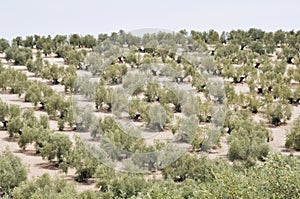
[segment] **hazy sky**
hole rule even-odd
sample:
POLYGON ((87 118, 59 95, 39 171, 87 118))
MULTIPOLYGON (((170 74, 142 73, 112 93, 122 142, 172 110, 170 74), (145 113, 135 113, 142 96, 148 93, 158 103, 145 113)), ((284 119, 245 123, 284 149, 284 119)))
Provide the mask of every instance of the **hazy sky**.
POLYGON ((144 28, 162 28, 177 31, 182 29, 203 31, 205 30, 214 29, 218 31, 236 29, 247 29, 253 27, 271 31, 279 29, 290 30, 300 30, 300 0, 294 0, 204 0, 149 0, 145 1, 141 0, 53 0, 0 0, 0 14, 1 18, 0 29, 0 36, 9 39, 19 35, 21 36, 37 34, 43 35, 68 34, 75 33, 96 35, 99 33, 108 33, 122 29, 128 31, 144 28))

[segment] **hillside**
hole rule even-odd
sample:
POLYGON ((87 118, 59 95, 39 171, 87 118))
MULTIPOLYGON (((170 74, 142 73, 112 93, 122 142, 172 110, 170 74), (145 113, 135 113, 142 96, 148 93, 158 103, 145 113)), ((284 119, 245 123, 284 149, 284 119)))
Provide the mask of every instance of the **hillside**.
MULTIPOLYGON (((124 198, 141 195, 150 198, 161 198, 166 190, 159 189, 161 184, 171 186, 170 192, 165 193, 173 199, 178 190, 178 197, 188 194, 192 197, 207 197, 211 194, 217 197, 216 190, 220 189, 219 197, 233 194, 237 197, 245 197, 254 194, 254 190, 243 192, 244 188, 240 186, 234 194, 234 188, 241 183, 238 176, 246 179, 243 185, 252 184, 257 193, 264 186, 268 187, 267 195, 278 191, 278 198, 292 197, 300 191, 296 178, 300 152, 299 134, 300 122, 299 93, 300 55, 300 32, 279 30, 275 32, 268 32, 258 29, 250 29, 218 33, 212 30, 205 32, 190 32, 144 34, 142 38, 123 31, 109 35, 101 34, 97 39, 90 35, 82 36, 75 34, 68 36, 58 35, 53 38, 35 35, 24 38, 17 37, 10 43, 2 38, 0 45, 0 81, 1 95, 0 107, 1 113, 0 152, 5 152, 7 147, 28 169, 28 179, 32 180, 47 173, 52 177, 59 176, 68 181, 75 183, 76 189, 83 194, 89 193, 95 197, 120 197, 124 198), (285 182, 292 186, 283 193, 270 185, 267 180, 261 184, 252 179, 256 172, 259 179, 277 176, 290 178, 285 182), (282 169, 282 161, 293 169, 287 170, 285 176, 272 169, 275 164, 282 169), (219 187, 218 180, 225 184, 225 178, 233 180, 233 188, 228 190, 219 187), (182 183, 183 187, 177 190, 178 183, 182 183), (265 177, 266 172, 270 172, 272 176, 265 177), (187 191, 195 185, 194 192, 187 191)), ((0 190, 0 194, 6 195, 6 190, 0 190)))

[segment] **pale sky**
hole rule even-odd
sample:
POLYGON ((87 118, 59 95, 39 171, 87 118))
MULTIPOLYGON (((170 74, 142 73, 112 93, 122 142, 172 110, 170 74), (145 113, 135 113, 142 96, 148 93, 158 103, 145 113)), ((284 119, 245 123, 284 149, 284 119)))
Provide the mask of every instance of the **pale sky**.
POLYGON ((66 34, 68 35, 73 33, 98 35, 100 33, 106 33, 117 32, 121 29, 127 32, 137 29, 148 28, 158 28, 176 31, 183 29, 190 30, 206 31, 210 29, 214 29, 218 31, 228 31, 232 29, 248 29, 253 27, 269 31, 274 31, 278 29, 289 30, 300 30, 300 0, 253 0, 249 1, 239 0, 155 0, 106 0, 108 1, 99 0, 0 0, 0 14, 1 18, 0 29, 0 38, 12 39, 17 36, 23 36, 36 34, 45 35, 66 34))

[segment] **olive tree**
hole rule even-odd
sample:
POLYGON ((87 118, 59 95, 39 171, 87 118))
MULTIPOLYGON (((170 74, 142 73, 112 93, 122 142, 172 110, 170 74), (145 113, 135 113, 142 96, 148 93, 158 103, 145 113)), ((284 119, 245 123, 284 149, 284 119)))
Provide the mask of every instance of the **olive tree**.
POLYGON ((28 59, 25 65, 26 65, 26 66, 28 70, 28 71, 33 72, 36 76, 41 74, 41 73, 43 69, 45 64, 44 63, 41 52, 39 51, 37 51, 36 56, 36 58, 34 62, 33 59, 28 59))
POLYGON ((168 116, 165 109, 162 105, 158 104, 155 104, 149 107, 148 117, 148 121, 147 122, 150 128, 154 130, 163 131, 164 128, 167 122, 167 118, 168 116))
POLYGON ((51 64, 53 65, 47 65, 42 72, 42 76, 43 78, 51 80, 53 84, 59 84, 62 80, 62 79, 64 72, 64 67, 61 67, 55 64, 51 64))
POLYGON ((107 67, 106 67, 103 73, 102 78, 106 81, 107 81, 112 84, 118 84, 122 83, 122 80, 125 75, 126 75, 127 71, 127 66, 123 64, 113 64, 115 65, 111 65, 107 67))
POLYGON ((79 35, 77 34, 73 34, 69 36, 69 42, 71 45, 80 47, 82 44, 82 37, 79 35))
POLYGON ((86 48, 92 48, 96 46, 96 39, 91 35, 84 35, 86 36, 82 37, 82 45, 86 48))
POLYGON ((249 119, 236 119, 235 122, 235 126, 230 135, 229 140, 229 160, 239 160, 247 161, 251 164, 257 160, 263 160, 263 158, 267 156, 270 149, 267 143, 271 138, 269 131, 261 124, 257 124, 249 119))
POLYGON ((152 102, 159 101, 161 93, 161 87, 159 83, 155 82, 151 82, 146 85, 145 93, 144 91, 145 98, 147 102, 152 102))
POLYGON ((62 79, 62 86, 63 84, 65 88, 65 92, 70 91, 72 93, 73 93, 76 85, 75 86, 77 78, 76 67, 71 65, 67 67, 64 71, 64 73, 62 79))
POLYGON ((262 42, 258 41, 252 41, 249 45, 249 47, 252 51, 253 52, 257 53, 261 55, 264 55, 266 53, 264 48, 262 42))
POLYGON ((64 100, 62 96, 58 94, 54 94, 50 96, 49 96, 46 101, 45 106, 45 111, 51 116, 52 116, 56 117, 60 115, 60 111, 64 108, 64 100))
POLYGON ((80 67, 87 53, 87 51, 83 49, 84 50, 77 51, 73 49, 72 49, 68 51, 67 51, 65 55, 64 54, 64 59, 67 64, 72 65, 79 67, 80 67))
POLYGON ((24 42, 24 46, 29 48, 33 48, 34 44, 34 40, 33 36, 26 36, 25 40, 22 42, 24 42))
POLYGON ((94 53, 92 52, 86 57, 84 63, 85 61, 85 69, 91 72, 93 76, 94 75, 101 74, 103 72, 104 68, 103 59, 98 53, 94 53))
POLYGON ((60 47, 66 45, 67 43, 67 36, 65 35, 57 35, 53 38, 52 42, 53 40, 53 46, 55 51, 60 47))
POLYGON ((1 38, 0 41, 0 52, 3 53, 6 49, 10 47, 10 46, 9 42, 5 39, 1 38))
POLYGON ((193 115, 194 116, 192 116, 185 118, 178 123, 179 127, 177 131, 174 132, 176 137, 176 140, 183 142, 191 143, 195 137, 195 136, 198 130, 199 132, 198 123, 199 123, 197 117, 193 115))
POLYGON ((12 194, 12 198, 17 199, 21 199, 42 198, 75 198, 79 197, 76 189, 75 186, 70 183, 69 184, 66 180, 59 177, 51 178, 49 174, 47 173, 44 174, 17 187, 13 190, 12 194))
POLYGON ((26 148, 28 144, 32 144, 34 143, 37 150, 38 150, 38 144, 42 141, 41 136, 47 136, 49 131, 49 129, 45 129, 41 126, 38 126, 30 127, 26 125, 23 127, 22 128, 22 133, 20 136, 18 140, 18 144, 19 146, 22 150, 26 150, 26 148))
POLYGON ((22 163, 20 158, 15 156, 7 149, 6 150, 0 153, 0 195, 2 196, 7 194, 11 191, 16 187, 20 185, 21 183, 27 179, 27 170, 25 166, 22 163))
POLYGON ((17 46, 13 46, 8 48, 5 50, 6 57, 4 58, 8 61, 13 60, 15 65, 25 65, 27 60, 31 58, 32 58, 32 50, 29 48, 18 48, 17 46))
POLYGON ((20 134, 21 132, 21 130, 23 126, 23 124, 20 116, 18 117, 16 117, 10 120, 7 125, 7 130, 9 134, 10 139, 11 138, 15 136, 16 134, 20 134))
POLYGON ((21 36, 16 36, 18 37, 13 38, 12 43, 12 45, 19 47, 23 46, 24 44, 23 40, 21 36))
POLYGON ((9 114, 9 106, 0 99, 0 120, 2 123, 3 129, 6 130, 7 126, 8 118, 7 118, 9 114))
POLYGON ((72 144, 68 136, 60 133, 51 133, 47 138, 42 148, 40 148, 40 151, 43 158, 47 158, 50 162, 51 161, 56 159, 58 162, 58 166, 62 163, 67 160, 67 155, 70 153, 72 144))
POLYGON ((278 126, 284 123, 291 118, 291 108, 289 104, 283 102, 279 103, 277 102, 273 102, 275 103, 268 104, 266 109, 265 114, 270 123, 276 126, 278 126))
POLYGON ((100 109, 106 107, 107 110, 110 111, 112 106, 112 96, 113 92, 111 88, 106 88, 103 81, 99 82, 96 89, 95 98, 95 103, 96 109, 100 109))
POLYGON ((292 147, 296 149, 296 150, 300 150, 300 130, 299 132, 300 126, 300 118, 297 118, 294 122, 292 127, 289 131, 287 135, 287 140, 286 138, 285 146, 289 148, 292 147))
POLYGON ((85 143, 77 137, 75 138, 76 142, 70 153, 68 157, 68 161, 70 162, 70 167, 72 167, 76 168, 76 175, 75 180, 79 182, 85 182, 90 178, 94 176, 96 169, 99 164, 99 160, 91 154, 91 152, 88 147, 86 143, 85 143))

